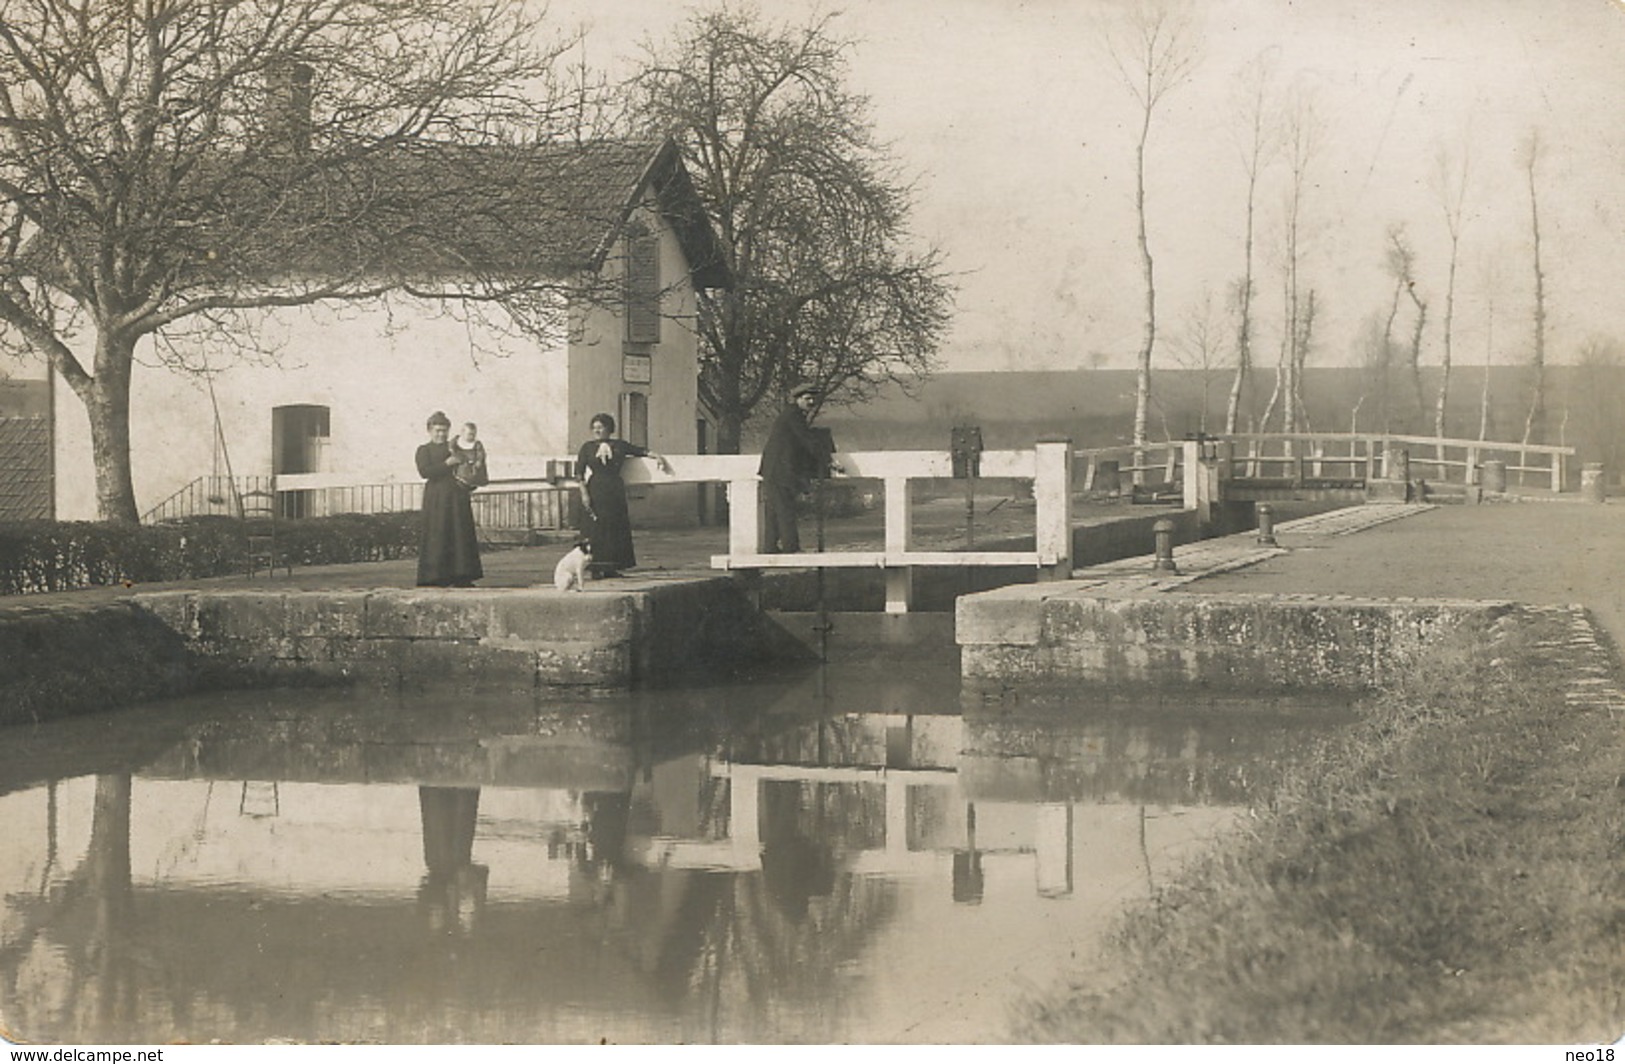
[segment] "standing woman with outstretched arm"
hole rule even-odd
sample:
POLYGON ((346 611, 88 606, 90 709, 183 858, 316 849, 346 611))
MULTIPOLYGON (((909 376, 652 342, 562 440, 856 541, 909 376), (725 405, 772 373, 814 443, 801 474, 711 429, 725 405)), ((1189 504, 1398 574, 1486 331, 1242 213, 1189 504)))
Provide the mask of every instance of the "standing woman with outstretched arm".
POLYGON ((645 448, 614 437, 616 421, 609 413, 598 413, 591 419, 592 438, 583 445, 578 453, 577 468, 586 529, 591 542, 591 571, 595 577, 612 577, 636 565, 625 485, 620 471, 628 458, 650 457, 664 469, 669 468, 665 458, 645 448))

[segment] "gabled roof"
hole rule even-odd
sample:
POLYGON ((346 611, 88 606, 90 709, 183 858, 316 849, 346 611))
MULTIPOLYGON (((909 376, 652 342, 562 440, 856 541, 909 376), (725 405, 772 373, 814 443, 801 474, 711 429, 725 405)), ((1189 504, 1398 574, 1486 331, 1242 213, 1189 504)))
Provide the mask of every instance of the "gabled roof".
POLYGON ((730 287, 731 277, 705 211, 672 142, 605 140, 566 146, 490 147, 441 146, 368 156, 343 171, 368 198, 370 216, 387 221, 383 231, 394 234, 395 251, 418 269, 455 271, 464 264, 492 272, 597 270, 604 264, 638 205, 650 199, 678 237, 698 287, 730 287))
MULTIPOLYGON (((561 278, 602 267, 637 207, 650 198, 678 237, 697 287, 730 287, 732 275, 674 142, 605 139, 574 144, 508 145, 413 144, 370 149, 342 158, 313 155, 267 154, 206 159, 191 169, 171 193, 171 245, 162 254, 205 276, 262 284, 293 276, 320 277, 341 271, 426 280, 462 275, 561 278)), ((58 232, 37 238, 25 254, 40 273, 51 272, 51 245, 74 237, 58 232)), ((88 230, 81 235, 88 256, 97 239, 88 230)))

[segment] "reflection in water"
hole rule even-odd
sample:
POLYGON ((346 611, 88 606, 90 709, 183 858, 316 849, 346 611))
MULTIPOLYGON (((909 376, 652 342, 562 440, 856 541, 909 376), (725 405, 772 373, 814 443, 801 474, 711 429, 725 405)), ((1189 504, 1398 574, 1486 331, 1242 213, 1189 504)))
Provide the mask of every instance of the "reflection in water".
POLYGON ((7 1028, 29 1039, 98 1042, 318 1040, 402 1042, 738 1042, 962 1041, 998 1039, 1008 1002, 1089 950, 1127 897, 1140 895, 1255 796, 1303 739, 1341 714, 1231 707, 961 708, 953 676, 883 680, 833 669, 806 682, 670 690, 576 707, 471 698, 265 693, 198 699, 29 732, 0 773, 0 824, 13 859, 0 873, 0 1008, 7 1028))

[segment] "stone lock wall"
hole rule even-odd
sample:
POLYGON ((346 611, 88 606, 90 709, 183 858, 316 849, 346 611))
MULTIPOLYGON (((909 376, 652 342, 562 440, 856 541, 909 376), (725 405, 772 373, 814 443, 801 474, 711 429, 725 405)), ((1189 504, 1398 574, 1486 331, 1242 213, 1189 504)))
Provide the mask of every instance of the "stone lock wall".
POLYGON ((93 607, 54 606, 12 609, 0 614, 0 724, 29 723, 210 689, 256 685, 363 681, 386 684, 455 684, 469 689, 572 693, 627 689, 635 684, 708 666, 749 662, 770 653, 775 636, 746 592, 732 579, 720 577, 664 583, 621 591, 561 593, 550 588, 473 590, 388 589, 347 591, 237 590, 138 593, 116 603, 93 607))
POLYGON ((1103 687, 1202 688, 1225 691, 1361 691, 1382 683, 1401 664, 1412 660, 1442 631, 1479 621, 1486 623, 1515 607, 1503 602, 1428 600, 1377 601, 1344 597, 1218 596, 1176 594, 1118 597, 1064 591, 1049 595, 1029 587, 961 599, 955 620, 963 674, 967 678, 999 682, 1103 687))
POLYGON ((624 688, 643 680, 705 664, 722 654, 749 659, 760 644, 760 621, 732 580, 674 582, 638 591, 562 593, 549 589, 384 589, 360 591, 284 591, 164 592, 134 596, 132 602, 178 635, 205 668, 211 663, 264 676, 448 683, 519 690, 558 688, 624 688))

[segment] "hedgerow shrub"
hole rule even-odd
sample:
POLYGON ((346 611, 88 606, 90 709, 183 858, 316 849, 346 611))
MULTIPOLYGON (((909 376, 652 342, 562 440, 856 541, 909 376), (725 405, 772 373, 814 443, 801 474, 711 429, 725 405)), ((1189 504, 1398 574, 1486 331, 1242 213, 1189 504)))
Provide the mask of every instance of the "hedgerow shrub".
MULTIPOLYGON (((33 521, 0 524, 0 594, 11 595, 64 591, 91 587, 200 578, 244 572, 248 534, 265 530, 264 525, 220 516, 204 516, 156 525, 131 526, 108 523, 33 521)), ((277 522, 276 533, 278 550, 296 566, 387 560, 416 556, 420 516, 416 511, 385 514, 351 514, 277 522)))

